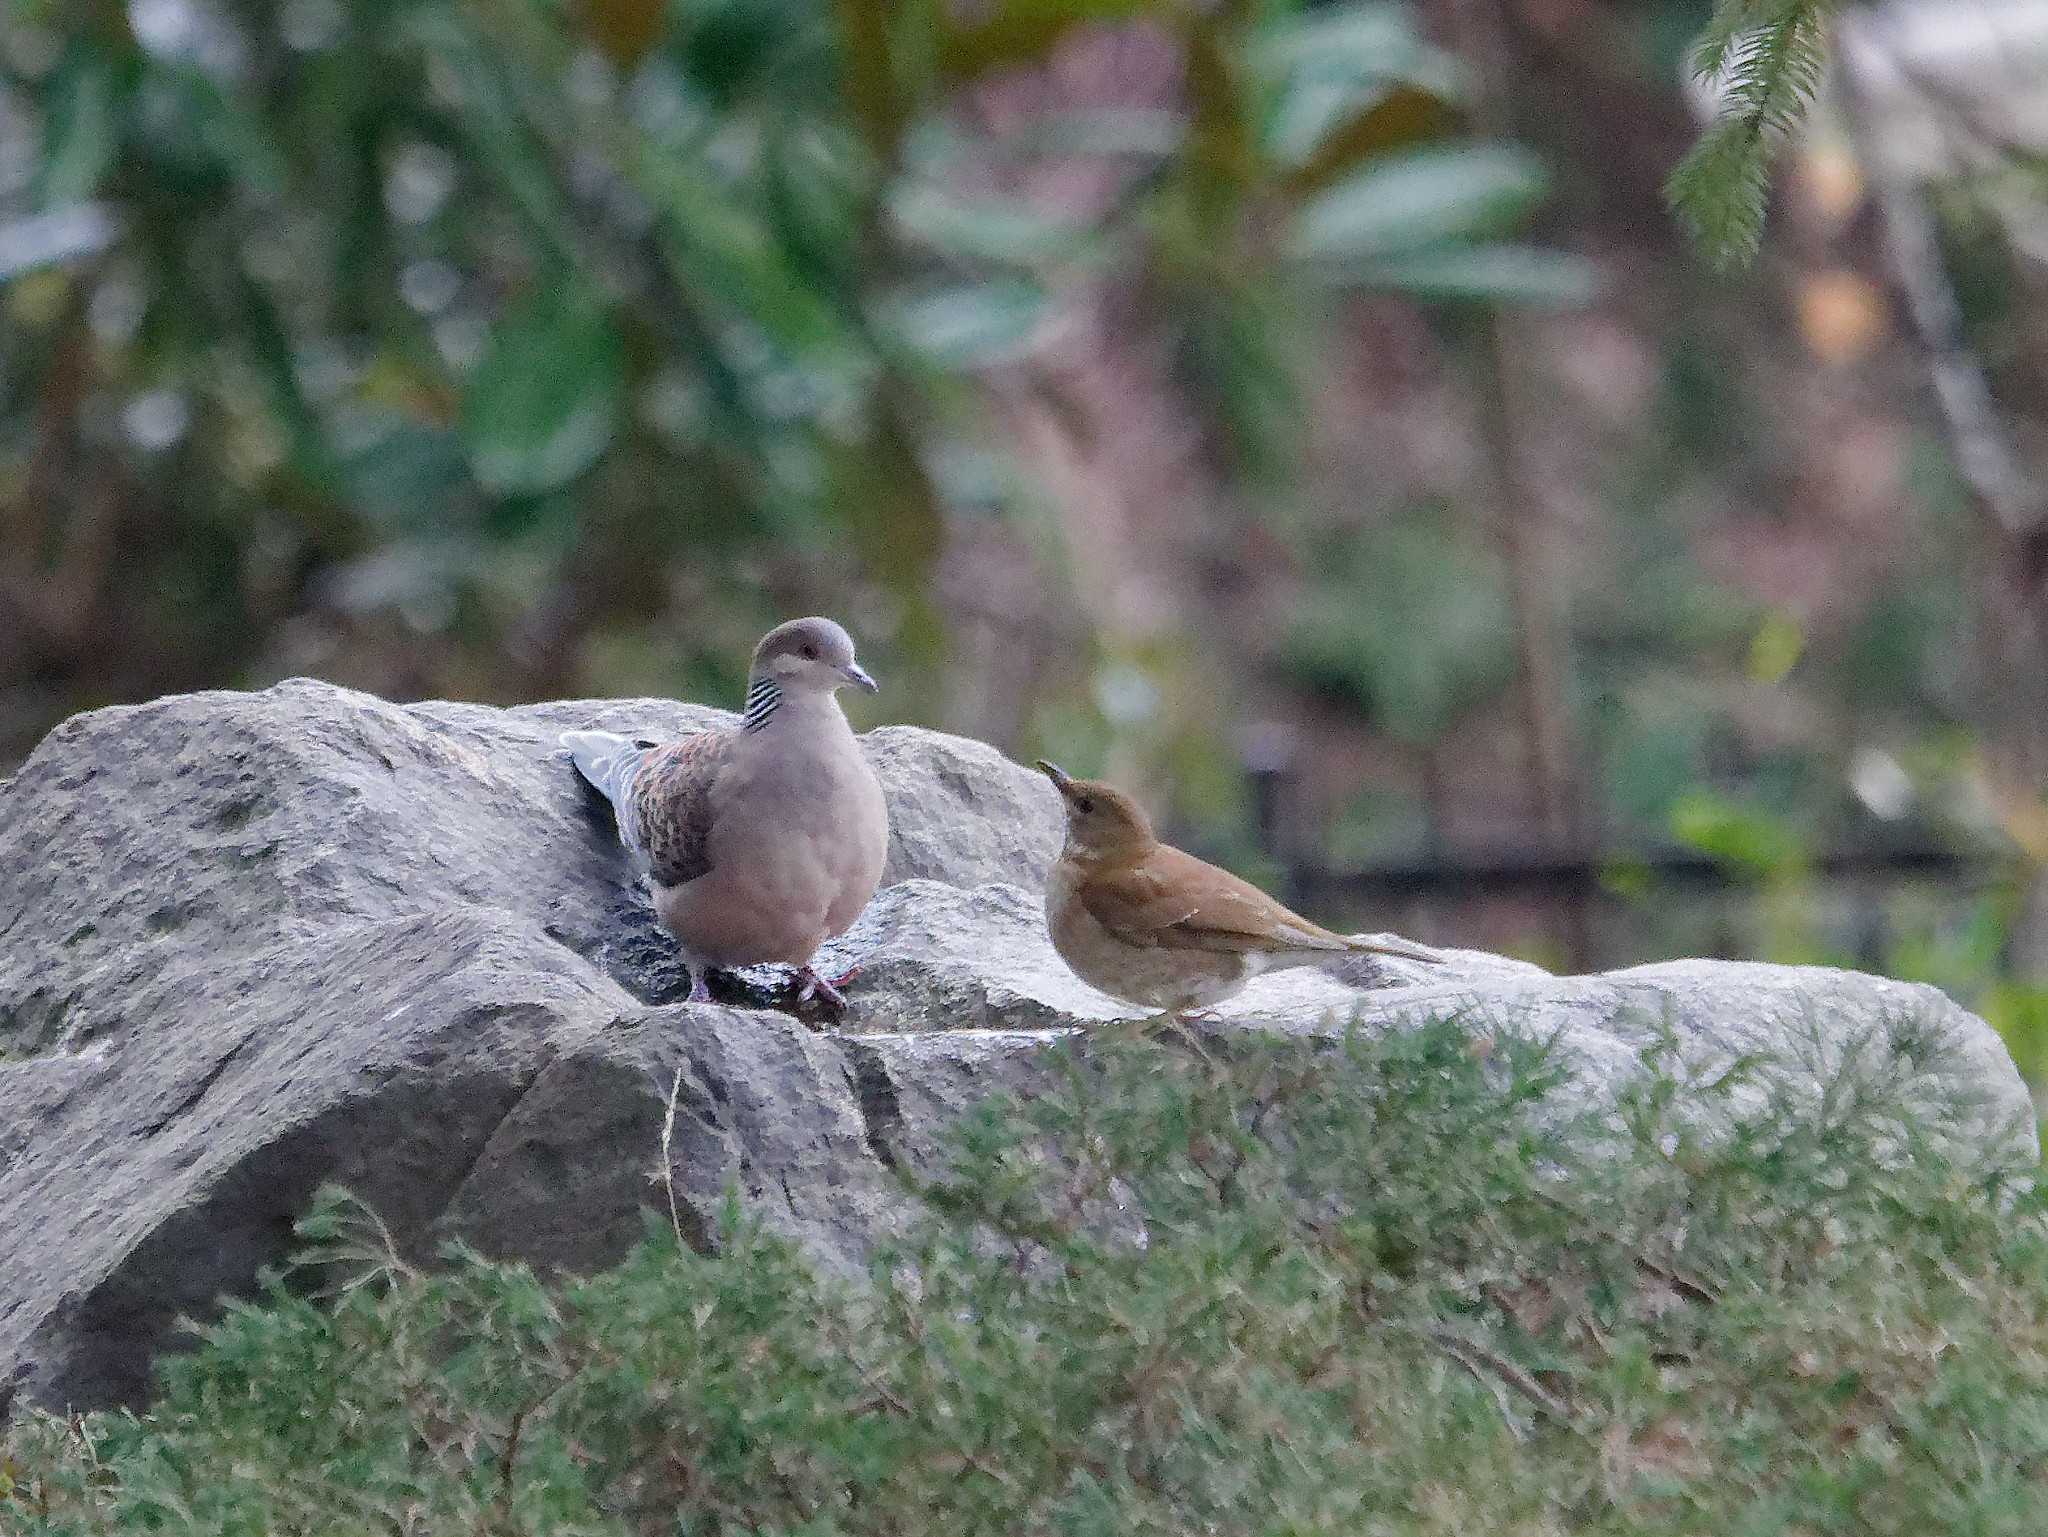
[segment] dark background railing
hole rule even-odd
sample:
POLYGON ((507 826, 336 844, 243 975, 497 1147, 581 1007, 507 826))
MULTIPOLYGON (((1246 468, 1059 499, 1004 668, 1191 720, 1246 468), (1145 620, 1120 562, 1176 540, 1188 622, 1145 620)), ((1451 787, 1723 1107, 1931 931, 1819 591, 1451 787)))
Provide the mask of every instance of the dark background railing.
MULTIPOLYGON (((1293 786, 1285 770, 1260 765, 1250 772, 1260 849, 1280 873, 1280 893, 1290 905, 1325 916, 1430 914, 1436 927, 1455 929, 1458 910, 1478 902, 1520 902, 1540 914, 1543 935, 1572 971, 1594 970, 1656 958, 1622 953, 1611 937, 1629 911, 1658 900, 1727 906, 1764 893, 1773 877, 1732 860, 1678 845, 1595 847, 1575 850, 1529 845, 1460 850, 1435 842, 1442 851, 1360 867, 1324 863, 1286 831, 1293 786)), ((1857 966, 1885 971, 1894 936, 1886 897, 1908 883, 1932 883, 1954 891, 1959 905, 2001 882, 2003 867, 1985 854, 1910 836, 1821 851, 1802 859, 1797 877, 1847 918, 1837 925, 1857 966)), ((1726 957, 1747 950, 1731 925, 1708 953, 1726 957)))

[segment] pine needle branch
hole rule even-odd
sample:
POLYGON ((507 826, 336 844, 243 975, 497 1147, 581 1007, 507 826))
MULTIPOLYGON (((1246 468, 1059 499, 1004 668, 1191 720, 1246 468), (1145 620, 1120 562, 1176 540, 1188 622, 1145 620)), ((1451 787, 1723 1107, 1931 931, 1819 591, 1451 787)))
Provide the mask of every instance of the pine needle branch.
POLYGON ((1749 264, 1759 248, 1766 212, 1772 159, 1816 92, 1827 61, 1828 25, 1840 0, 1722 0, 1694 50, 1694 71, 1699 78, 1722 83, 1723 104, 1717 119, 1670 177, 1666 190, 1669 201, 1713 265, 1725 269, 1749 264))

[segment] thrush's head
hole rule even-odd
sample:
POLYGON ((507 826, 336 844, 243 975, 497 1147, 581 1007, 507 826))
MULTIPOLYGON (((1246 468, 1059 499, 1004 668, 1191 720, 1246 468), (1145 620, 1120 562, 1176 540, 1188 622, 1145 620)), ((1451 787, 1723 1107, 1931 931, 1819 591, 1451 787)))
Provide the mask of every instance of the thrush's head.
POLYGON ((876 681, 857 663, 853 639, 842 626, 826 617, 809 617, 786 622, 767 633, 756 646, 749 678, 755 684, 771 679, 782 690, 811 690, 827 692, 852 684, 872 693, 879 690, 876 681))
POLYGON ((1056 766, 1041 760, 1037 766, 1049 776, 1062 798, 1067 816, 1067 843, 1070 850, 1096 856, 1141 849, 1156 841, 1146 814, 1130 797, 1104 782, 1074 779, 1056 766))

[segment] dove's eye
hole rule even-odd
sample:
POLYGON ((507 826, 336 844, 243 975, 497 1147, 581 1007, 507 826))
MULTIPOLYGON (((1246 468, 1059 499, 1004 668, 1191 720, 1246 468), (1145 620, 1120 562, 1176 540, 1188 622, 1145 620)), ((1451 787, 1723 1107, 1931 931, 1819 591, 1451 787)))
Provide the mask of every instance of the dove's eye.
POLYGON ((1084 814, 1090 813, 1094 810, 1095 804, 1091 798, 1083 797, 1074 802, 1078 811, 1084 814))
POLYGON ((801 654, 804 658, 815 660, 818 654, 815 646, 810 644, 805 644, 801 649, 801 654))

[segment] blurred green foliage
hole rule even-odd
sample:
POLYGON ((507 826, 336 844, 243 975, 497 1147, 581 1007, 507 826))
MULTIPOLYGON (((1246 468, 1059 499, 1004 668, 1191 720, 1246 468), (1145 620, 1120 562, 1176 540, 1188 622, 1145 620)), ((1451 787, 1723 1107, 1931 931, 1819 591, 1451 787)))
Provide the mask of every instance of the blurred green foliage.
MULTIPOLYGON (((1668 74, 1696 33, 1736 71, 1725 114, 1678 185, 1684 210, 1724 250, 1756 238, 1768 158, 1804 98, 1826 0, 1681 0, 1597 10, 1583 34, 1648 72, 1652 112, 1545 44, 1491 77, 1464 26, 1389 0, 999 0, 983 6, 850 0, 15 0, 0 22, 0 766, 76 708, 307 670, 386 693, 499 699, 628 691, 735 700, 747 646, 769 619, 826 608, 851 622, 891 690, 879 708, 1113 771, 1162 794, 1174 833, 1269 879, 1288 856, 1254 833, 1240 735, 1279 720, 1322 754, 1307 834, 1328 862, 1456 853, 1461 812, 1478 842, 1527 840, 1520 689, 1526 625, 1502 525, 1526 519, 1555 603, 1573 798, 1623 914, 1598 961, 1713 948, 1892 964, 1809 868, 1835 845, 1913 836, 2038 868, 1978 770, 2022 734, 1995 667, 1958 637, 1997 626, 1946 447, 1925 420, 1800 409, 1872 390, 1854 370, 1806 371, 1780 290, 1705 286, 1626 197, 1624 145, 1689 141, 1668 74), (1500 310, 1579 306, 1599 292, 1602 319, 1640 332, 1642 368, 1595 325, 1537 348, 1515 429, 1528 484, 1472 471, 1500 310), (1626 853, 1677 843, 1741 872, 1743 912, 1678 912, 1626 853), (1906 441, 1898 506, 1823 457, 1833 432, 1879 419, 1906 441), (1808 528, 1835 548, 1892 543, 1889 563, 1745 555, 1808 528), (1632 276, 1603 291, 1573 246, 1632 276), (1802 561, 1823 568, 1801 593, 1769 590, 1802 561), (1093 463, 1129 441, 1127 481, 1093 463), (1571 378, 1577 420, 1550 409, 1571 378), (1126 542, 1089 542, 1121 516, 1126 542)), ((2038 197, 2038 166, 2008 162, 1934 190, 1965 327, 2009 404, 2041 394, 2028 267, 2004 210, 2038 197)), ((1974 896, 1921 919, 1887 894, 1885 925, 1945 946, 1978 920, 1974 896)), ((1996 1013, 2002 969, 2038 970, 2009 944, 1956 989, 1996 1013)), ((1554 916, 1535 911, 1474 939, 1510 947, 1554 916)))
POLYGON ((1504 583, 1497 555, 1461 533, 1443 508, 1414 511, 1367 530, 1334 531, 1312 568, 1314 574, 1280 657, 1306 684, 1338 693, 1400 742, 1421 746, 1437 741, 1470 710, 1498 698, 1514 672, 1514 647, 1504 583))
MULTIPOLYGON (((351 611, 399 612, 417 636, 453 639, 470 660, 432 668, 431 686, 511 694, 576 685, 586 638, 687 601, 698 680, 729 683, 736 638, 825 571, 881 649, 935 670, 944 640, 932 586, 948 511, 987 498, 990 477, 952 471, 999 440, 973 378, 1029 359, 1056 330, 1065 297, 1106 273, 1139 274, 1176 322, 1191 377, 1250 468, 1281 467, 1299 361, 1274 347, 1275 330, 1340 290, 1554 301, 1586 292, 1587 269, 1564 255, 1499 243, 1543 192, 1542 171, 1520 151, 1446 141, 1461 75, 1397 7, 1370 1, 1308 10, 1292 1, 1211 9, 1098 0, 1009 4, 964 17, 942 4, 596 1, 483 0, 23 2, 7 22, 5 97, 30 163, 0 195, 0 346, 5 490, 31 535, 6 552, 23 584, 62 560, 97 494, 136 503, 122 576, 169 599, 166 624, 210 631, 204 673, 261 665, 269 628, 312 595, 351 611), (1042 64, 1110 26, 1147 27, 1158 106, 1084 102, 1045 123, 1109 190, 1095 199, 1034 196, 1007 186, 1020 145, 976 126, 972 94, 1010 67, 1042 64), (218 539, 194 583, 166 568, 206 538, 218 539)), ((26 607, 58 645, 71 614, 26 607)))

